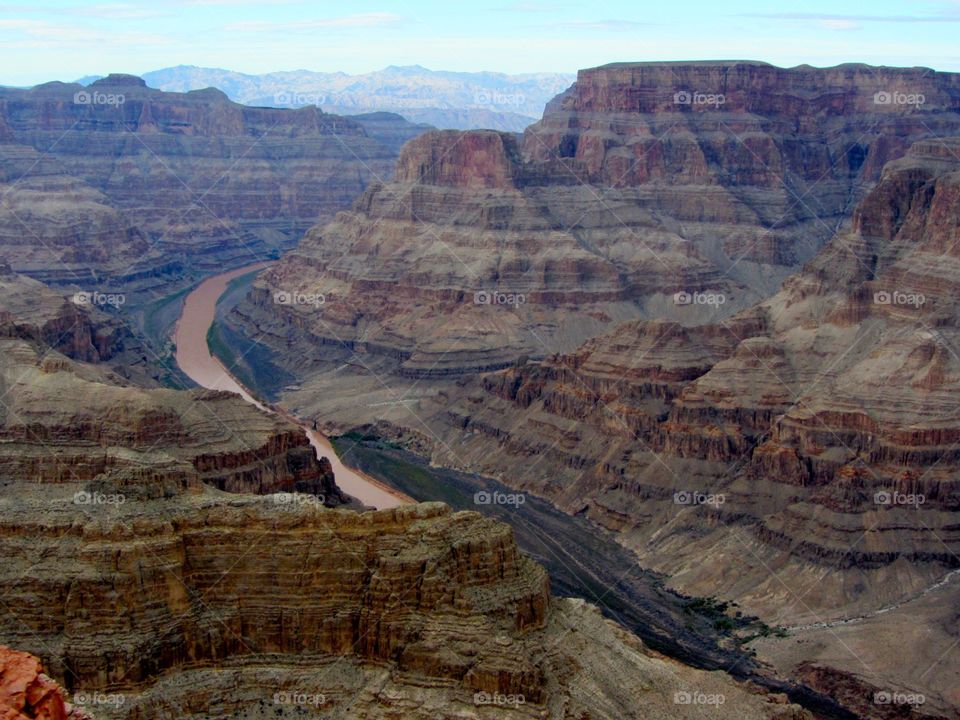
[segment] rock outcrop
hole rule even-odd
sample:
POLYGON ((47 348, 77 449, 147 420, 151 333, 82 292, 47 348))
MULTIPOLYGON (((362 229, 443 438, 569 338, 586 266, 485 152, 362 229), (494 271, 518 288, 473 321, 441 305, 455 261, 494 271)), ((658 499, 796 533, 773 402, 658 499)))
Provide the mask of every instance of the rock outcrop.
POLYGON ((349 211, 310 231, 297 249, 264 275, 235 319, 251 333, 285 347, 292 335, 307 355, 339 347, 368 357, 363 362, 396 376, 433 378, 507 367, 518 359, 572 351, 583 342, 633 318, 669 318, 690 325, 727 317, 775 292, 779 282, 817 252, 875 181, 886 162, 903 154, 914 141, 960 133, 960 76, 932 71, 854 66, 780 69, 759 62, 618 64, 582 71, 576 84, 548 107, 543 120, 527 129, 522 138, 491 131, 426 133, 407 144, 398 160, 395 182, 372 184, 349 211), (276 294, 323 296, 326 304, 275 303, 276 294))
POLYGON ((313 106, 296 110, 248 107, 231 102, 217 89, 170 94, 148 88, 140 78, 113 74, 88 86, 52 82, 26 90, 0 88, 0 179, 7 184, 0 212, 7 219, 0 254, 16 268, 46 281, 78 283, 80 276, 106 276, 131 281, 159 272, 214 269, 268 257, 296 242, 305 229, 346 207, 371 179, 390 178, 399 140, 423 131, 392 114, 358 121, 324 113, 313 106))
POLYGON ((0 639, 36 653, 98 718, 297 717, 307 710, 335 718, 450 718, 593 717, 597 718, 698 717, 711 697, 718 717, 802 719, 811 717, 799 708, 736 685, 725 674, 697 671, 657 656, 581 601, 550 599, 545 571, 517 551, 510 528, 474 513, 455 513, 437 502, 363 514, 323 508, 298 495, 273 497, 227 496, 209 489, 152 500, 77 509, 68 489, 21 486, 0 500, 0 520, 6 560, 0 571, 7 613, 0 615, 0 639))
MULTIPOLYGON (((173 488, 197 488, 204 483, 227 491, 265 493, 296 490, 322 496, 332 505, 343 501, 327 459, 318 460, 304 433, 298 427, 260 412, 232 393, 201 390, 183 391, 142 387, 109 369, 111 360, 124 362, 129 359, 128 334, 51 291, 36 281, 9 273, 0 279, 0 392, 4 398, 0 412, 0 477, 4 483, 83 483, 82 496, 128 492, 161 495, 173 488), (150 478, 158 480, 156 487, 147 485, 150 478), (158 481, 166 472, 168 481, 158 481)), ((125 374, 138 376, 134 365, 125 374)))
POLYGON ((6 647, 0 646, 0 716, 7 720, 93 720, 81 709, 71 706, 65 699, 65 694, 62 688, 45 674, 38 659, 26 653, 18 652, 6 647))

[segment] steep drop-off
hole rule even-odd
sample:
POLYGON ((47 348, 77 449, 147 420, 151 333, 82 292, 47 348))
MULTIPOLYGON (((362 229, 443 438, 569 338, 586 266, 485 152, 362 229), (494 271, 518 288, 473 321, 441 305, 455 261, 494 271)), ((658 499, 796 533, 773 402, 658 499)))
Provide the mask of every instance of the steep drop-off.
MULTIPOLYGON (((716 717, 764 720, 809 720, 809 714, 785 700, 733 682, 726 673, 697 671, 661 657, 580 601, 551 599, 545 570, 518 552, 510 527, 474 513, 453 511, 438 502, 362 514, 329 507, 343 502, 326 460, 317 460, 301 429, 261 412, 230 392, 156 390, 133 385, 96 362, 110 354, 97 349, 96 320, 38 283, 10 273, 3 288, 20 299, 0 316, 0 582, 0 643, 33 654, 92 716, 103 719, 295 718, 310 713, 336 718, 697 718, 707 703, 716 717)), ((12 668, 0 650, 0 690, 19 677, 27 684, 0 697, 5 717, 65 718, 64 696, 21 654, 12 668)))

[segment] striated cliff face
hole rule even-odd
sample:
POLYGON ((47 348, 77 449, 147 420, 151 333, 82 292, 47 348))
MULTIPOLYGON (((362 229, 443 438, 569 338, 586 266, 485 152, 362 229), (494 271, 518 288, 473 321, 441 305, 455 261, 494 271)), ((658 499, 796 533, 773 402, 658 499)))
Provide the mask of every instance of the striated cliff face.
POLYGON ((437 503, 363 514, 330 510, 306 503, 242 496, 225 497, 209 490, 155 501, 88 509, 80 519, 65 493, 28 492, 0 501, 8 561, 0 572, 10 611, 0 618, 2 641, 35 651, 78 697, 92 699, 97 718, 296 717, 307 709, 331 717, 409 718, 498 717, 698 717, 698 707, 675 703, 675 693, 702 693, 725 698, 717 717, 801 719, 811 717, 798 708, 738 687, 722 674, 696 671, 654 655, 582 602, 550 599, 545 571, 517 552, 510 528, 472 513, 456 513, 437 503), (30 528, 30 542, 12 542, 30 528), (39 553, 46 561, 30 572, 39 553))
MULTIPOLYGON (((284 397, 299 413, 337 420, 337 427, 379 422, 378 431, 426 451, 437 464, 494 475, 513 487, 545 497, 569 512, 586 514, 617 533, 644 565, 667 573, 673 585, 693 594, 729 597, 770 623, 795 628, 796 638, 765 642, 763 653, 788 673, 815 662, 822 685, 847 684, 867 703, 867 688, 922 692, 931 712, 955 713, 957 672, 940 661, 956 637, 955 620, 941 609, 956 604, 956 582, 946 582, 945 573, 956 569, 960 407, 960 324, 955 305, 960 274, 960 140, 936 138, 915 142, 903 157, 889 162, 840 232, 778 294, 719 321, 705 306, 688 305, 699 325, 667 318, 629 321, 569 352, 518 362, 500 371, 424 384, 389 373, 391 365, 375 353, 373 324, 341 322, 330 300, 314 318, 303 308, 293 308, 297 332, 344 335, 351 327, 364 328, 369 341, 337 356, 335 341, 322 347, 336 358, 337 371, 328 375, 302 363, 297 369, 306 381, 284 397), (847 681, 833 671, 854 672, 847 681)), ((426 280, 417 291, 400 289, 395 301, 403 323, 423 312, 424 328, 442 326, 443 311, 420 303, 426 280)), ((248 309, 245 321, 278 333, 284 323, 248 309)), ((504 192, 515 192, 523 177, 514 173, 504 192)), ((379 227, 356 235, 361 244, 381 231, 379 227)), ((474 145, 483 158, 499 143, 474 145)), ((379 302, 372 281, 363 302, 379 302)), ((495 177, 496 164, 487 163, 481 177, 495 177)), ((448 185, 457 174, 445 168, 448 185)))
MULTIPOLYGON (((955 302, 960 290, 960 139, 917 142, 904 158, 888 163, 875 189, 858 205, 851 225, 772 298, 723 321, 689 328, 666 320, 630 322, 572 352, 485 375, 416 406, 430 428, 394 417, 392 431, 431 446, 435 462, 496 475, 511 485, 547 497, 569 512, 583 512, 617 532, 644 564, 670 574, 672 584, 692 592, 733 598, 771 623, 818 633, 810 645, 785 652, 792 664, 820 660, 825 687, 833 667, 849 672, 849 644, 874 660, 855 669, 854 687, 899 688, 925 693, 932 708, 957 708, 953 670, 922 676, 910 668, 933 666, 955 636, 953 622, 934 606, 916 605, 930 591, 951 608, 956 601, 956 583, 945 583, 945 572, 957 568, 960 452, 960 321, 955 302), (881 611, 874 630, 842 635, 814 628, 845 618, 868 620, 881 611), (945 642, 929 644, 924 633, 885 631, 885 624, 921 626, 945 642), (514 471, 532 462, 535 472, 514 471)), ((783 642, 765 648, 775 657, 782 653, 783 642)))
POLYGON ((72 283, 91 273, 128 280, 185 267, 203 270, 260 259, 294 243, 306 228, 347 206, 371 179, 390 177, 400 141, 424 130, 392 115, 357 121, 323 113, 313 106, 296 110, 247 107, 233 103, 214 88, 186 93, 164 93, 147 87, 139 77, 112 75, 87 87, 53 82, 27 90, 0 89, 0 174, 9 187, 0 210, 9 220, 6 239, 0 235, 0 252, 14 267, 42 280, 72 283), (22 227, 48 235, 38 244, 22 227))
MULTIPOLYGON (((959 291, 960 163, 955 156, 960 140, 917 143, 906 157, 888 165, 878 185, 858 207, 851 230, 838 236, 775 297, 719 323, 687 328, 670 321, 636 321, 583 345, 578 351, 482 377, 483 395, 445 409, 449 422, 497 444, 499 456, 487 452, 483 470, 502 472, 509 461, 543 449, 558 475, 546 473, 526 485, 572 510, 588 509, 616 527, 657 501, 671 506, 672 493, 700 483, 715 492, 730 489, 729 500, 712 514, 740 522, 751 517, 761 540, 813 562, 843 567, 880 568, 902 557, 918 563, 954 565, 950 519, 958 507, 956 487, 960 361, 956 357, 958 318, 953 299, 959 291), (870 532, 871 541, 850 551, 847 539, 855 526, 870 532), (551 433, 565 427, 574 435, 572 443, 550 446, 551 433), (898 496, 922 497, 918 507, 896 507, 898 496), (824 509, 831 513, 831 521, 813 521, 824 509), (917 530, 906 540, 904 522, 917 530)), ((651 543, 655 528, 638 531, 651 543)))
POLYGON ((250 333, 284 348, 292 335, 308 361, 318 346, 328 355, 332 346, 367 355, 363 362, 398 377, 439 377, 507 367, 519 358, 570 352, 585 341, 635 318, 667 318, 689 326, 730 316, 768 296, 828 240, 879 176, 881 168, 917 141, 960 132, 960 76, 924 70, 852 66, 780 69, 757 62, 619 64, 582 71, 573 87, 550 104, 541 121, 527 129, 522 138, 490 131, 428 133, 410 142, 400 155, 394 183, 373 183, 348 211, 309 232, 298 248, 265 273, 234 319, 250 333), (276 293, 323 295, 325 304, 275 303, 276 293))
POLYGON ((0 391, 4 399, 0 413, 0 473, 4 483, 83 483, 85 493, 131 490, 162 495, 171 488, 199 487, 203 483, 228 491, 258 493, 297 490, 324 496, 331 505, 343 501, 326 458, 318 461, 304 433, 296 427, 262 413, 231 393, 200 390, 178 391, 138 386, 108 368, 113 361, 126 365, 125 375, 141 379, 135 364, 136 347, 127 347, 131 337, 120 327, 52 292, 39 282, 9 273, 0 277, 0 391), (138 486, 168 471, 170 483, 158 482, 157 487, 138 486))

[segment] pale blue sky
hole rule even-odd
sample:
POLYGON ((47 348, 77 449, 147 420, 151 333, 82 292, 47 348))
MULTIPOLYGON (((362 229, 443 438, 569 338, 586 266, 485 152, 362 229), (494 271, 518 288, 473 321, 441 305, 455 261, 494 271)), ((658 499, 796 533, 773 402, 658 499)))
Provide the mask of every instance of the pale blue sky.
POLYGON ((960 70, 960 0, 892 2, 886 0, 779 3, 741 0, 603 1, 482 0, 475 2, 408 0, 401 2, 354 0, 350 2, 279 0, 168 0, 164 2, 76 2, 69 0, 27 0, 22 4, 0 4, 0 84, 27 85, 52 79, 71 80, 84 75, 117 72, 138 73, 180 64, 220 67, 250 73, 303 68, 320 71, 366 72, 390 65, 420 64, 435 70, 570 71, 615 61, 689 59, 758 59, 785 66, 806 62, 820 66, 852 61, 894 65, 923 65, 945 70, 960 70))

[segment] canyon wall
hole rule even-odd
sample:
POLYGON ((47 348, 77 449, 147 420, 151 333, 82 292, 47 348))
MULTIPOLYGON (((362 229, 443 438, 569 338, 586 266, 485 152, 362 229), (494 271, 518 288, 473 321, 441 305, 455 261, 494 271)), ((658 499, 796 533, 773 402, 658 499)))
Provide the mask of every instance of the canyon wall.
POLYGON ((944 607, 955 605, 956 534, 960 356, 955 299, 958 294, 958 76, 925 70, 857 67, 780 69, 756 63, 649 63, 588 69, 520 139, 498 133, 427 133, 404 147, 393 184, 372 185, 348 212, 309 232, 299 248, 262 276, 231 318, 235 327, 279 350, 274 360, 298 378, 281 401, 334 433, 362 426, 430 457, 438 465, 487 474, 610 528, 645 566, 665 572, 672 586, 697 595, 719 595, 799 635, 765 646, 788 673, 811 661, 826 688, 834 670, 854 673, 857 686, 926 693, 929 712, 955 713, 960 701, 951 688, 958 677, 949 661, 956 625, 924 599, 930 594, 944 607), (874 628, 866 635, 841 635, 837 627, 864 622, 874 628), (903 633, 880 632, 883 617, 903 633), (864 653, 875 662, 847 667, 864 653), (908 619, 925 631, 907 634, 908 619))
POLYGON ((0 255, 17 269, 45 281, 78 283, 91 276, 133 281, 158 272, 205 271, 252 262, 275 254, 293 244, 307 228, 346 207, 371 179, 389 178, 400 143, 424 130, 390 114, 354 120, 324 113, 314 107, 291 110, 249 107, 233 103, 221 92, 212 88, 185 93, 167 93, 148 88, 140 78, 113 74, 86 87, 55 82, 25 90, 0 88, 0 180, 6 184, 1 211, 8 221, 0 241, 0 255))
POLYGON ((878 178, 882 167, 918 140, 960 133, 960 75, 920 70, 852 66, 782 69, 759 63, 654 63, 605 66, 581 72, 575 85, 549 105, 542 120, 526 130, 522 138, 491 131, 426 133, 407 144, 401 153, 393 183, 373 182, 353 206, 328 225, 313 227, 298 247, 263 275, 237 317, 252 335, 301 336, 303 349, 338 347, 392 361, 391 375, 434 378, 506 367, 518 359, 566 352, 632 318, 669 318, 690 325, 729 316, 776 292, 779 282, 818 252, 878 178), (325 303, 275 303, 277 297, 324 296, 325 303))

